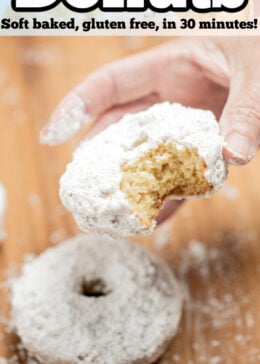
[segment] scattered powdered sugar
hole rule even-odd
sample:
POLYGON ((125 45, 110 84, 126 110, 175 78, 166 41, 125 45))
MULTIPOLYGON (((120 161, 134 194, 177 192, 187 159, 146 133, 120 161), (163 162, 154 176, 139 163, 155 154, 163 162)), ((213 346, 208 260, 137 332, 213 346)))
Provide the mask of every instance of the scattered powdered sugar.
POLYGON ((163 249, 165 247, 169 244, 171 239, 170 238, 170 231, 172 230, 173 226, 173 222, 170 220, 166 220, 164 223, 159 226, 158 227, 155 232, 153 238, 153 243, 156 249, 159 250, 163 249))
POLYGON ((154 362, 164 351, 169 341, 176 333, 181 314, 182 302, 182 295, 180 287, 171 270, 162 260, 140 246, 125 241, 105 240, 82 235, 72 239, 54 248, 49 249, 33 261, 23 267, 21 276, 12 282, 11 288, 12 292, 11 299, 14 324, 25 347, 44 364, 67 362, 75 363, 118 364, 135 362, 146 363, 154 362), (93 293, 96 284, 97 296, 93 293))
POLYGON ((55 245, 59 243, 67 237, 67 231, 64 229, 59 229, 55 231, 50 234, 49 239, 51 243, 55 245))
POLYGON ((6 190, 3 184, 0 181, 0 241, 5 239, 6 236, 3 225, 4 225, 4 218, 7 205, 7 195, 6 190))
MULTIPOLYGON (((243 363, 250 364, 257 364, 260 360, 260 350, 256 335, 256 331, 260 321, 260 314, 252 308, 253 302, 256 298, 252 289, 244 290, 239 283, 248 272, 243 270, 249 265, 241 266, 241 260, 247 262, 251 258, 247 255, 248 243, 252 243, 253 233, 241 230, 236 234, 219 232, 213 240, 215 244, 211 246, 195 239, 191 240, 186 248, 181 250, 179 260, 173 265, 182 285, 185 299, 184 308, 184 315, 178 336, 174 338, 172 347, 157 364, 165 364, 185 363, 204 364, 222 364, 237 362, 239 352, 243 363), (187 354, 183 352, 183 346, 185 346, 187 354)), ((39 364, 35 359, 28 358, 24 361, 20 360, 24 355, 23 346, 19 343, 18 351, 8 360, 3 358, 5 364, 20 364, 24 362, 28 364, 39 364)), ((17 273, 14 268, 8 271, 7 282, 0 289, 6 288, 17 273)), ((0 320, 6 327, 6 332, 10 332, 12 327, 8 320, 0 315, 0 320)), ((257 282, 260 278, 260 268, 253 277, 257 282)), ((32 257, 28 257, 27 262, 31 262, 32 257)), ((253 260, 250 268, 256 268, 259 266, 253 267, 253 260)), ((10 351, 15 350, 15 345, 10 351)))
POLYGON ((254 317, 253 316, 251 312, 246 312, 245 318, 246 324, 249 329, 254 327, 255 323, 254 317))
POLYGON ((181 359, 179 355, 178 354, 174 354, 172 360, 173 358, 174 363, 176 363, 180 362, 181 359))
POLYGON ((198 267, 202 267, 206 264, 202 264, 203 262, 207 262, 208 258, 214 258, 215 254, 215 252, 211 251, 209 255, 205 245, 195 239, 190 241, 188 249, 183 251, 182 256, 182 258, 180 266, 180 273, 184 274, 190 269, 191 265, 195 265, 198 267))
POLYGON ((145 39, 141 37, 135 36, 137 37, 131 36, 126 36, 128 37, 124 37, 123 40, 124 47, 129 51, 137 50, 141 48, 145 45, 145 39))
POLYGON ((218 124, 213 114, 209 111, 187 108, 177 104, 171 104, 167 102, 155 105, 147 110, 136 114, 128 114, 118 123, 112 125, 91 140, 83 142, 76 151, 72 162, 68 165, 67 170, 61 179, 60 186, 60 197, 65 206, 73 213, 80 228, 84 231, 90 231, 95 234, 102 235, 108 235, 113 237, 142 235, 149 234, 155 227, 156 223, 154 219, 149 227, 142 224, 140 217, 133 212, 133 208, 128 200, 126 194, 119 188, 122 177, 121 167, 122 163, 133 163, 144 154, 164 142, 171 143, 181 149, 185 147, 197 149, 200 156, 205 162, 207 166, 205 177, 213 187, 212 191, 202 197, 208 197, 221 188, 227 174, 226 164, 223 159, 222 152, 223 139, 220 135, 218 124))
POLYGON ((250 272, 258 282, 260 276, 260 271, 256 276, 248 265, 243 266, 244 262, 248 262, 250 258, 247 254, 248 241, 246 232, 241 231, 236 235, 222 232, 222 236, 212 247, 194 239, 190 241, 187 247, 181 251, 180 258, 175 266, 178 277, 182 284, 184 295, 184 312, 182 325, 179 330, 180 335, 175 338, 173 347, 165 355, 160 364, 183 362, 183 343, 193 362, 197 364, 224 364, 228 362, 236 362, 238 351, 247 364, 256 364, 260 357, 260 349, 255 332, 255 328, 259 327, 260 317, 257 312, 252 312, 252 308, 258 301, 258 293, 248 289, 244 276, 250 272))
POLYGON ((40 143, 45 144, 52 146, 65 142, 75 135, 83 126, 89 122, 90 118, 86 111, 86 107, 85 103, 81 97, 74 92, 71 92, 63 99, 53 114, 49 123, 42 131, 40 137, 40 143))
POLYGON ((210 363, 208 364, 217 364, 221 363, 222 359, 221 357, 217 356, 210 358, 210 363))
POLYGON ((32 49, 27 49, 22 53, 21 62, 25 64, 31 66, 45 67, 49 66, 59 59, 60 54, 57 50, 46 48, 30 48, 32 49))
POLYGON ((210 344, 211 344, 212 347, 219 347, 220 346, 220 342, 217 340, 212 340, 210 344))
POLYGON ((27 116, 25 112, 21 109, 20 109, 17 108, 13 109, 11 114, 10 116, 10 120, 14 123, 19 124, 17 125, 22 124, 26 121, 27 116))
POLYGON ((1 98, 4 103, 8 105, 12 106, 17 103, 17 102, 19 98, 19 93, 17 87, 13 85, 6 87, 6 88, 2 94, 1 98))
MULTIPOLYGON (((212 265, 215 265, 214 270, 218 271, 219 274, 223 274, 227 258, 224 261, 222 254, 224 253, 215 248, 208 249, 206 245, 196 240, 191 240, 188 249, 184 250, 178 268, 178 272, 186 294, 186 308, 203 316, 208 317, 202 325, 218 328, 224 327, 227 323, 227 321, 235 317, 239 317, 241 305, 243 304, 242 300, 237 303, 233 294, 226 294, 219 298, 215 295, 211 295, 207 298, 207 302, 203 302, 199 299, 197 300, 192 297, 187 279, 191 271, 195 270, 202 281, 204 278, 205 280, 209 279, 212 273, 212 265)), ((233 261, 231 257, 229 261, 233 261)))
POLYGON ((41 202, 41 198, 39 194, 35 193, 33 193, 33 192, 29 194, 28 197, 28 203, 32 206, 36 206, 40 205, 42 201, 41 202))
POLYGON ((224 183, 223 187, 220 193, 221 193, 222 196, 229 200, 234 200, 238 198, 239 196, 239 192, 237 188, 237 187, 231 185, 226 182, 227 183, 224 183))

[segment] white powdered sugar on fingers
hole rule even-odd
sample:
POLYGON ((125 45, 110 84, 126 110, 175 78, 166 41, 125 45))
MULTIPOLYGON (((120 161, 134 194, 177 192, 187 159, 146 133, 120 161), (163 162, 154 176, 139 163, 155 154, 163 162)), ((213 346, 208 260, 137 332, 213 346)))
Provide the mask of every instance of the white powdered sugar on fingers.
POLYGON ((90 118, 86 111, 85 104, 81 97, 74 92, 72 92, 62 101, 57 110, 52 117, 51 121, 43 130, 40 135, 40 140, 41 144, 46 144, 52 146, 65 142, 75 135, 83 126, 89 122, 90 118))

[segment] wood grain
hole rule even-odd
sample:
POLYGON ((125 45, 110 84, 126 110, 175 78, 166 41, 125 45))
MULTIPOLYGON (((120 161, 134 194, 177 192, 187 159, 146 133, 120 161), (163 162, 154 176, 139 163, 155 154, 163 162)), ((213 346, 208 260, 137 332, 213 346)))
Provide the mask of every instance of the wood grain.
MULTIPOLYGON (((163 364, 255 364, 260 362, 260 228, 259 220, 260 192, 260 173, 259 168, 260 154, 247 167, 231 167, 227 188, 210 200, 203 200, 186 203, 166 226, 162 226, 152 237, 142 239, 142 243, 166 259, 176 272, 185 287, 185 302, 183 316, 179 330, 168 351, 158 363, 163 364)), ((58 196, 58 181, 80 136, 63 146, 52 148, 41 146, 38 141, 39 130, 60 98, 73 86, 92 70, 105 63, 131 52, 130 48, 142 48, 158 43, 162 39, 88 38, 1 38, 0 82, 0 179, 8 190, 8 207, 5 222, 7 237, 0 250, 0 280, 5 281, 7 272, 19 265, 25 255, 31 253, 37 254, 49 247, 78 232, 74 221, 61 205, 58 196)), ((6 333, 2 324, 0 331, 0 357, 13 356, 16 338, 6 333)), ((0 290, 0 317, 8 311, 7 295, 4 290, 0 290)))

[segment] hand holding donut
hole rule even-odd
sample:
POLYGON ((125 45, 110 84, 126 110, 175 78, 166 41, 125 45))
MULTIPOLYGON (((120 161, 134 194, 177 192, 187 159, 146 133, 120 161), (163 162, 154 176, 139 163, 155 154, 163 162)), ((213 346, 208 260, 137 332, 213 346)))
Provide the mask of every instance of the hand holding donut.
MULTIPOLYGON (((246 38, 190 38, 164 44, 148 51, 114 62, 99 69, 91 74, 64 98, 54 112, 49 123, 41 133, 41 143, 53 145, 61 144, 70 138, 85 124, 92 118, 97 119, 88 133, 88 137, 92 137, 110 124, 119 120, 123 114, 144 109, 157 102, 167 100, 177 102, 187 106, 212 110, 220 121, 221 132, 226 142, 226 147, 223 152, 224 156, 230 163, 242 165, 250 161, 255 154, 260 142, 260 106, 259 102, 260 86, 260 70, 257 66, 260 54, 260 41, 258 37, 246 38)), ((166 218, 179 204, 172 200, 169 207, 163 210, 159 217, 159 221, 166 218)))

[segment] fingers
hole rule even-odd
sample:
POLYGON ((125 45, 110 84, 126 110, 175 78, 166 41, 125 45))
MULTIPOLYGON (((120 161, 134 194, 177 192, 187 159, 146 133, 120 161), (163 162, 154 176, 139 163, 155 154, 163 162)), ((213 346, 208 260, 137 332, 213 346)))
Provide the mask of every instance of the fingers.
POLYGON ((91 118, 99 116, 116 105, 120 105, 134 101, 144 97, 150 94, 155 90, 156 80, 160 69, 165 69, 165 62, 167 58, 167 47, 163 46, 113 63, 105 66, 94 72, 63 99, 52 115, 48 124, 41 132, 41 144, 57 145, 62 143, 69 139, 81 129, 91 118))
POLYGON ((97 116, 103 113, 107 110, 115 106, 124 104, 144 97, 152 93, 156 87, 156 79, 160 65, 163 61, 157 48, 117 61, 103 67, 90 75, 82 84, 77 87, 77 93, 85 100, 87 100, 88 112, 93 116, 97 116))
POLYGON ((177 209, 181 206, 184 201, 185 200, 169 200, 167 201, 166 201, 163 208, 156 219, 158 225, 162 223, 167 219, 173 214, 175 213, 177 209))
POLYGON ((144 110, 150 106, 160 101, 158 95, 150 95, 140 100, 125 104, 121 106, 117 106, 107 111, 99 117, 88 131, 87 138, 91 138, 93 137, 111 124, 116 122, 121 119, 122 116, 128 113, 132 113, 144 110))
MULTIPOLYGON (((210 48, 210 53, 202 40, 187 41, 189 40, 181 39, 172 43, 166 43, 153 49, 104 66, 90 75, 62 100, 52 115, 49 124, 42 130, 41 139, 42 144, 57 145, 68 140, 87 123, 94 118, 98 120, 101 115, 116 107, 136 101, 156 92, 164 99, 191 105, 196 104, 196 94, 201 95, 202 91, 195 93, 188 80, 197 74, 201 79, 203 72, 207 73, 208 64, 213 65, 208 71, 212 79, 215 72, 218 83, 222 88, 225 82, 227 71, 223 60, 216 51, 217 47, 210 48), (183 76, 177 75, 179 70, 183 76)), ((200 84, 200 88, 209 85, 209 81, 205 80, 200 84)), ((202 99, 197 96, 197 101, 202 99)))
POLYGON ((226 146, 224 150, 224 155, 230 163, 242 165, 250 161, 255 155, 260 143, 260 108, 259 101, 260 88, 259 81, 260 75, 255 75, 251 79, 235 82, 231 87, 230 94, 222 115, 220 122, 221 130, 226 142, 226 146))
POLYGON ((52 146, 54 146, 65 142, 75 135, 82 127, 90 121, 90 116, 87 111, 87 107, 84 99, 79 96, 75 91, 72 91, 63 99, 53 113, 48 124, 43 128, 40 134, 40 140, 41 144, 46 144, 52 146))

